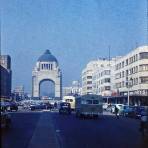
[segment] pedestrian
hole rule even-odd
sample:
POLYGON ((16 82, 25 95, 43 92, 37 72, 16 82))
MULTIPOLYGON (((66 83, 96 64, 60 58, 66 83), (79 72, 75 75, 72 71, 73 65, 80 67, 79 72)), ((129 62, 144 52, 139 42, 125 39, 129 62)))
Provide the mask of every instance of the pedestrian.
POLYGON ((115 114, 117 118, 118 120, 119 118, 119 110, 115 104, 115 114))
POLYGON ((54 103, 54 107, 56 110, 57 106, 57 102, 54 103))

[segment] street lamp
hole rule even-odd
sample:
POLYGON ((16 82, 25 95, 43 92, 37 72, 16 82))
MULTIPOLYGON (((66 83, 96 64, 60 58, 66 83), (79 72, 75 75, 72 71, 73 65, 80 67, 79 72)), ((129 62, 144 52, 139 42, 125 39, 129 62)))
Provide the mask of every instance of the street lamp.
POLYGON ((132 88, 133 83, 133 79, 131 77, 130 80, 126 81, 126 85, 128 89, 128 107, 130 103, 129 101, 130 99, 130 91, 129 90, 131 86, 132 88))

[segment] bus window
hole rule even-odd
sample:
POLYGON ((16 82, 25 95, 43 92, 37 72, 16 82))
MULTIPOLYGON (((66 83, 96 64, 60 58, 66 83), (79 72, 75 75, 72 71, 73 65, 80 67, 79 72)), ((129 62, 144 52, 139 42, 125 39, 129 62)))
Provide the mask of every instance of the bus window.
POLYGON ((92 104, 92 100, 86 100, 86 104, 92 104))
POLYGON ((99 104, 99 100, 93 100, 93 104, 99 104))
POLYGON ((70 98, 70 102, 73 102, 72 98, 71 100, 70 98))

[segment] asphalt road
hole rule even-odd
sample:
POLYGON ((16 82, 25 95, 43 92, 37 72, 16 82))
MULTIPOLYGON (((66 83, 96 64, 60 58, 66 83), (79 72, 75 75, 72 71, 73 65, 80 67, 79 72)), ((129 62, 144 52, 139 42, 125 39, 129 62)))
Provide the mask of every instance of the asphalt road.
MULTIPOLYGON (((76 118, 74 114, 70 115, 60 115, 56 112, 33 112, 31 113, 12 113, 12 121, 13 123, 11 128, 7 130, 2 130, 2 138, 1 140, 2 148, 30 148, 30 141, 37 142, 31 137, 36 137, 39 143, 45 142, 43 145, 47 145, 47 147, 54 148, 48 145, 49 141, 53 136, 58 144, 57 148, 144 148, 148 147, 147 142, 143 140, 139 131, 139 121, 134 119, 124 118, 117 119, 113 116, 107 115, 102 116, 97 119, 80 119, 76 118), (44 126, 37 127, 42 124, 44 121, 44 126), (54 131, 54 137, 53 133, 49 134, 52 131, 54 131), (48 127, 47 128, 48 124, 53 125, 48 127), (42 140, 38 140, 43 136, 42 140), (32 136, 36 134, 36 136, 32 136), (46 126, 45 124, 46 121, 46 126)), ((37 146, 43 148, 45 147, 37 146)))

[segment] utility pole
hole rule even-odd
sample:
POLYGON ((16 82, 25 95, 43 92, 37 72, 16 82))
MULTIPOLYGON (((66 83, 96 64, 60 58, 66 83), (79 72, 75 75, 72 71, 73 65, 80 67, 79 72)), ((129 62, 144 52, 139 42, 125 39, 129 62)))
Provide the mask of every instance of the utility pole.
POLYGON ((148 45, 148 0, 145 2, 147 2, 146 9, 146 20, 147 26, 146 30, 147 42, 148 45))

